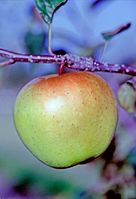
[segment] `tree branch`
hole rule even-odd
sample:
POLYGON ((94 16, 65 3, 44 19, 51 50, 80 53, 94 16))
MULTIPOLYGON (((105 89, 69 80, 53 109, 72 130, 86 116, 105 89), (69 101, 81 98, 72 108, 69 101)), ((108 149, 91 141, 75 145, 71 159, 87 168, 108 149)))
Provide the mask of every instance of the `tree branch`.
POLYGON ((85 57, 81 57, 74 55, 70 54, 62 55, 37 55, 21 54, 9 51, 2 49, 0 49, 0 57, 6 58, 10 60, 0 64, 0 66, 6 66, 17 62, 21 62, 40 63, 52 63, 63 64, 65 68, 66 67, 70 69, 74 69, 80 71, 88 71, 92 72, 96 71, 103 72, 117 73, 129 75, 134 76, 136 76, 136 66, 132 66, 121 64, 109 64, 104 62, 100 62, 90 57, 90 58, 85 57))

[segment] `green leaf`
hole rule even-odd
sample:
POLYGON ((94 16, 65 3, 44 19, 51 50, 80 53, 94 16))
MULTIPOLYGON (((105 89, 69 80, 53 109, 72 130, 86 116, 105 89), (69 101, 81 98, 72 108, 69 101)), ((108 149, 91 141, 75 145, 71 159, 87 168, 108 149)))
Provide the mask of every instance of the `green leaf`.
POLYGON ((36 6, 42 17, 47 24, 51 24, 53 17, 54 13, 60 6, 64 5, 67 1, 68 0, 35 0, 36 6))

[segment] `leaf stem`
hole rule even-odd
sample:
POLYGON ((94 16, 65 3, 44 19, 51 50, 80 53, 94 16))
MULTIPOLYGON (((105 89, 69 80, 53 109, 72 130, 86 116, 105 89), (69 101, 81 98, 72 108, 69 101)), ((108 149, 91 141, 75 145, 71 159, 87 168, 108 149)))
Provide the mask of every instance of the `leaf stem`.
POLYGON ((109 43, 109 41, 106 41, 103 48, 100 58, 100 61, 102 61, 107 48, 109 43))
POLYGON ((51 22, 48 26, 48 50, 49 54, 53 54, 52 49, 52 24, 51 22))

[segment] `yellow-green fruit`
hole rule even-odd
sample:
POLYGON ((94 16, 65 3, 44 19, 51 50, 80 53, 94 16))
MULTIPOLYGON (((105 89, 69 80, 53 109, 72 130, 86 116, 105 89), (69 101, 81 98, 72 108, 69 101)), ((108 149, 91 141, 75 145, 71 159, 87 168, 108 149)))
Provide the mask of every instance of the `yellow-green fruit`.
POLYGON ((24 143, 35 156, 43 162, 52 167, 59 168, 66 168, 80 163, 90 158, 98 156, 105 151, 111 140, 116 126, 117 116, 117 112, 115 100, 112 91, 106 82, 101 78, 93 73, 83 72, 71 72, 59 76, 57 75, 41 77, 34 79, 24 87, 23 87, 17 97, 14 114, 15 124, 19 135, 24 143))

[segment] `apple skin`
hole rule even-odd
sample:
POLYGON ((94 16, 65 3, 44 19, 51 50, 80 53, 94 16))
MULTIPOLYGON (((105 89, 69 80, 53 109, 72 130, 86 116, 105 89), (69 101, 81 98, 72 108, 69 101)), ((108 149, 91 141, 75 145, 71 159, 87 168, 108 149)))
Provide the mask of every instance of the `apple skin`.
POLYGON ((57 75, 52 75, 39 77, 31 81, 22 88, 17 97, 14 112, 14 119, 16 128, 20 137, 28 149, 40 160, 51 167, 58 168, 67 168, 85 161, 91 158, 97 157, 104 152, 110 143, 116 126, 117 118, 117 111, 115 99, 111 89, 105 81, 99 76, 93 73, 85 72, 71 72, 59 76, 57 75))

